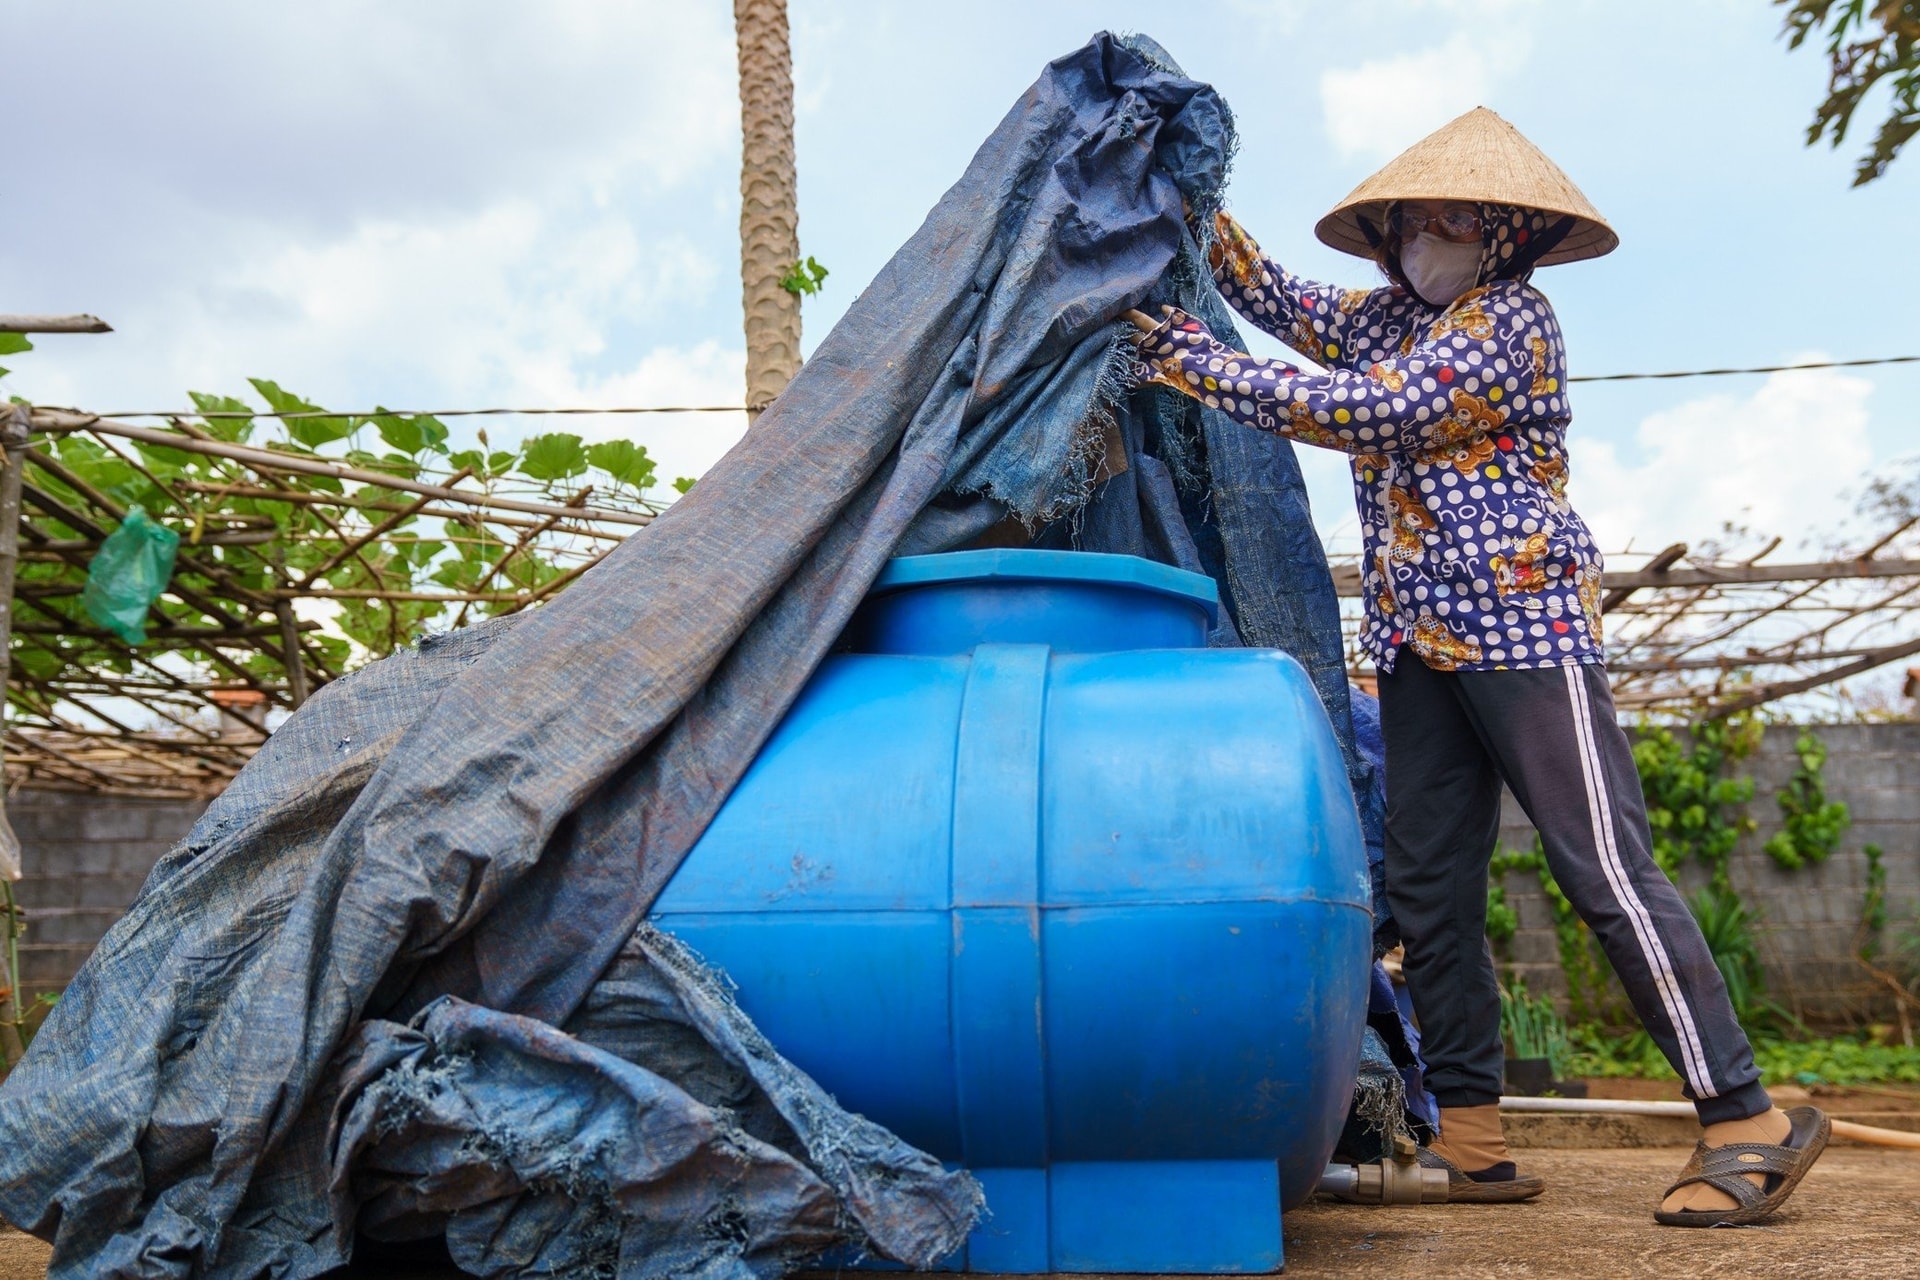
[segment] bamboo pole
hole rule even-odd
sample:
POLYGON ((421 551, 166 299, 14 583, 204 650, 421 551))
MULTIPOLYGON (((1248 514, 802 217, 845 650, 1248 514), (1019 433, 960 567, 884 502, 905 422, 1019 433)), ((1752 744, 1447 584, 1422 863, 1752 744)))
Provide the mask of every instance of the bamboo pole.
POLYGON ((96 334, 112 332, 111 326, 90 314, 60 316, 26 315, 0 315, 0 332, 31 334, 96 334))
MULTIPOLYGON (((1609 592, 1644 589, 1778 584, 1791 582, 1920 577, 1920 559, 1873 560, 1857 558, 1823 562, 1776 565, 1733 565, 1605 573, 1602 586, 1609 592)), ((1340 566, 1333 572, 1337 595, 1359 597, 1361 576, 1357 566, 1340 566)))
MULTIPOLYGON (((1642 569, 1640 573, 1662 573, 1668 570, 1688 552, 1688 546, 1684 543, 1674 543, 1655 555, 1642 569)), ((1603 615, 1624 603, 1639 587, 1635 585, 1620 584, 1608 591, 1599 606, 1603 615)), ((1616 575, 1616 582, 1623 575, 1616 575)))
MULTIPOLYGON (((326 506, 370 512, 392 513, 407 510, 406 504, 361 500, 351 496, 283 490, 240 484, 213 484, 197 481, 179 481, 177 486, 186 491, 216 496, 238 497, 308 506, 326 506)), ((431 504, 421 507, 416 514, 443 519, 480 519, 485 523, 510 528, 530 528, 541 522, 503 513, 488 507, 486 494, 461 493, 464 506, 457 508, 431 504)), ((631 533, 597 528, 590 523, 593 512, 583 512, 572 528, 563 530, 568 536, 610 541, 623 541, 631 533)))
MULTIPOLYGON (((4 471, 0 473, 0 726, 4 722, 8 699, 4 696, 11 670, 13 582, 17 565, 22 475, 28 432, 27 411, 16 405, 0 425, 0 459, 4 459, 4 471)), ((4 1021, 4 1037, 0 1037, 0 1047, 9 1066, 24 1054, 18 940, 23 928, 11 886, 21 878, 21 847, 6 812, 4 777, 4 733, 0 733, 0 888, 4 889, 6 948, 6 995, 0 1005, 0 1021, 4 1021)))
MULTIPOLYGON (((29 429, 28 411, 22 406, 14 406, 0 429, 0 456, 4 461, 4 471, 0 473, 0 695, 4 693, 11 668, 13 586, 17 564, 23 468, 29 429)), ((0 785, 0 879, 10 882, 21 878, 21 848, 6 812, 4 787, 0 785)), ((18 1019, 18 991, 9 991, 8 1021, 18 1019)), ((4 747, 0 744, 0 770, 4 770, 4 747)), ((0 717, 4 715, 4 696, 0 696, 0 717)))
MULTIPOLYGON (((550 530, 557 522, 557 518, 551 518, 541 524, 524 532, 516 542, 495 560, 484 575, 473 584, 470 590, 476 594, 481 592, 506 569, 509 563, 524 552, 542 534, 550 530)), ((452 624, 455 629, 463 625, 471 608, 471 602, 463 603, 452 624)), ((569 505, 583 505, 592 492, 592 486, 588 485, 569 500, 569 505)))
MULTIPOLYGON (((303 575, 302 583, 314 583, 349 558, 355 556, 362 548, 421 512, 433 499, 422 497, 396 511, 341 547, 318 566, 303 575)), ((471 467, 464 467, 448 479, 449 488, 471 475, 471 467)))
POLYGON ((1878 652, 1877 648, 1853 648, 1793 652, 1771 655, 1750 652, 1746 654, 1693 658, 1676 657, 1671 659, 1650 658, 1608 662, 1607 671, 1610 676, 1622 674, 1655 674, 1690 671, 1729 671, 1771 666, 1795 666, 1819 662, 1855 658, 1878 652))
POLYGON ((284 668, 287 673, 289 698, 293 709, 298 710, 309 696, 308 683, 298 625, 289 600, 284 599, 275 600, 274 609, 278 621, 283 651, 285 655, 284 668))
POLYGON ((1721 719, 1755 706, 1843 680, 1897 660, 1920 652, 1920 638, 1874 650, 1851 662, 1805 678, 1763 686, 1717 705, 1708 714, 1708 719, 1721 719))
POLYGON ((527 598, 516 592, 429 592, 408 590, 364 588, 322 588, 301 586, 276 593, 283 599, 294 600, 305 598, 379 601, 390 602, 434 602, 446 604, 479 603, 509 603, 527 598))
POLYGON ((281 473, 318 475, 457 503, 544 516, 556 515, 643 527, 653 521, 653 515, 600 508, 574 510, 553 504, 493 496, 477 499, 474 495, 316 457, 278 452, 176 434, 60 410, 33 409, 31 423, 39 431, 85 431, 113 435, 153 445, 236 461, 262 474, 281 473))
MULTIPOLYGON (((244 641, 265 636, 272 637, 284 634, 281 625, 276 623, 252 624, 235 629, 170 624, 148 628, 147 635, 148 641, 174 639, 191 642, 226 641, 244 641)), ((105 640, 114 634, 100 628, 92 628, 77 624, 47 624, 16 622, 13 629, 16 634, 39 635, 63 635, 78 638, 105 640)), ((313 631, 321 629, 318 623, 306 622, 298 625, 301 631, 313 631)))
MULTIPOLYGON (((208 563, 184 548, 177 553, 175 578, 168 592, 232 632, 246 626, 245 620, 229 614, 218 602, 180 582, 178 570, 197 574, 229 592, 232 599, 251 615, 257 610, 272 612, 275 598, 245 586, 222 568, 208 563)), ((33 463, 114 519, 124 519, 126 512, 119 504, 46 454, 34 451, 29 454, 33 463)), ((210 661, 270 698, 290 702, 290 695, 272 688, 210 646, 202 650, 210 661)), ((254 647, 286 668, 293 661, 288 654, 263 640, 254 647)), ((81 527, 70 513, 56 516, 79 530, 105 537, 99 526, 81 527)), ((28 490, 36 505, 50 511, 50 497, 28 490)), ((163 626, 170 621, 156 610, 156 617, 163 626)))
POLYGON ((554 594, 593 568, 616 548, 607 548, 583 563, 552 579, 527 595, 518 599, 512 608, 504 610, 503 615, 518 612, 554 594))
MULTIPOLYGON (((90 520, 34 487, 22 484, 21 493, 35 505, 63 523, 104 538, 104 532, 90 520)), ((221 624, 230 633, 245 625, 241 620, 234 618, 210 598, 180 583, 177 579, 169 586, 169 593, 221 624)), ((278 701, 287 701, 285 693, 263 683, 249 671, 233 662, 210 643, 199 647, 208 660, 245 684, 278 701)), ((259 651, 276 660, 284 660, 278 648, 257 636, 252 643, 259 651)), ((64 553, 77 568, 87 569, 87 561, 76 553, 64 553)), ((172 621, 156 608, 151 610, 161 626, 172 621)), ((225 575, 209 574, 219 580, 225 575)), ((182 556, 189 566, 194 562, 182 556)), ((17 520, 13 531, 17 537, 17 520)), ((271 609, 270 599, 264 607, 271 609)))

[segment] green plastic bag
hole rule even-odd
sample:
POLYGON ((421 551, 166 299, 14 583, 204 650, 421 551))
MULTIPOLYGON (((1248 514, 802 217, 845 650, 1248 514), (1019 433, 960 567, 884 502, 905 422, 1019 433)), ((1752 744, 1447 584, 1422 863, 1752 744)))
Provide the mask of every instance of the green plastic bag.
POLYGON ((139 505, 132 507, 118 529, 108 536, 90 563, 82 601, 90 618, 132 645, 144 642, 148 609, 169 585, 180 535, 152 521, 139 505))

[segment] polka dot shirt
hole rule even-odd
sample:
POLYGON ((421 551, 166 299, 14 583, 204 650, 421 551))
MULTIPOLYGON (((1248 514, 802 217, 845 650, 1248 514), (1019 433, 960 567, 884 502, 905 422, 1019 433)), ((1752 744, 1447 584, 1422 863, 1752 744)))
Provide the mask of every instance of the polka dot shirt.
POLYGON ((1496 278, 1517 247, 1546 228, 1545 214, 1484 205, 1483 281, 1443 310, 1398 287, 1345 291, 1294 277, 1272 262, 1231 218, 1219 214, 1215 274, 1222 293, 1237 311, 1330 371, 1321 375, 1235 351, 1216 340, 1198 320, 1178 310, 1141 343, 1140 378, 1174 388, 1250 426, 1349 454, 1363 535, 1364 646, 1381 670, 1390 671, 1403 644, 1442 671, 1535 668, 1603 661, 1599 599, 1602 559, 1587 528, 1566 499, 1568 408, 1563 340, 1547 299, 1523 280, 1496 278))

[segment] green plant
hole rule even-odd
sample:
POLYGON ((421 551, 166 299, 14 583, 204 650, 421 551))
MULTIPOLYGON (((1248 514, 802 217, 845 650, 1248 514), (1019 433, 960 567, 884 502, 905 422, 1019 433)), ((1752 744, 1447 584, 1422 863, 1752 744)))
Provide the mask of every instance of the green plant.
POLYGON ((1793 746, 1799 763, 1787 786, 1776 795, 1776 802, 1783 816, 1783 829, 1767 840, 1763 849, 1782 867, 1793 871, 1809 863, 1817 865, 1826 862, 1851 822, 1847 805, 1826 800, 1821 773, 1828 753, 1823 742, 1809 730, 1800 731, 1793 746))
POLYGON ((216 643, 220 632, 245 628, 275 595, 311 594, 330 597, 325 616, 300 626, 306 659, 328 678, 411 642, 417 634, 524 607, 565 586, 603 545, 584 540, 564 521, 503 520, 483 507, 435 507, 407 491, 311 471, 310 462, 332 462, 405 482, 462 488, 480 499, 507 498, 629 511, 651 509, 656 466, 643 447, 628 441, 587 442, 569 432, 536 433, 514 448, 495 448, 484 429, 474 433, 475 448, 454 449, 448 426, 427 414, 335 414, 267 379, 252 379, 252 389, 280 418, 261 418, 247 399, 190 392, 199 420, 183 416, 186 435, 288 455, 305 464, 261 484, 223 458, 153 442, 71 431, 37 437, 28 456, 35 490, 46 497, 24 515, 39 545, 72 545, 142 509, 181 539, 169 587, 147 610, 148 641, 132 646, 106 633, 78 607, 89 566, 85 556, 29 551, 20 560, 16 601, 32 626, 13 630, 11 700, 35 715, 58 705, 58 690, 72 678, 126 677, 161 649, 199 670, 276 682, 285 678, 279 649, 227 652, 216 643))
POLYGON ((1870 960, 1878 954, 1887 922, 1886 899, 1887 872, 1883 860, 1883 849, 1876 843, 1866 843, 1861 850, 1867 863, 1862 908, 1862 938, 1858 949, 1863 957, 1870 960))
POLYGON ((19 942, 26 930, 24 915, 14 898, 11 881, 0 880, 0 912, 4 917, 5 945, 4 949, 5 989, 0 992, 0 1077, 4 1077, 20 1059, 46 1016, 57 1002, 58 995, 43 992, 31 1001, 21 1002, 21 992, 19 942))
POLYGON ((1517 911, 1507 903, 1504 886, 1490 881, 1488 889, 1486 932, 1489 941, 1497 948, 1504 948, 1516 936, 1519 921, 1517 911))
MULTIPOLYGON (((33 344, 25 335, 12 333, 0 333, 0 356, 24 353, 33 349, 33 344)), ((0 377, 4 377, 10 371, 4 367, 0 367, 0 377)))
MULTIPOLYGON (((1730 883, 1727 858, 1753 823, 1741 810, 1754 794, 1752 779, 1733 774, 1731 766, 1757 748, 1765 726, 1755 718, 1698 724, 1682 734, 1659 724, 1639 727, 1633 753, 1646 799, 1656 861, 1673 880, 1690 860, 1706 870, 1709 884, 1688 903, 1720 971, 1737 1016, 1750 1032, 1776 1036, 1785 1030, 1804 1037, 1807 1029, 1767 997, 1755 931, 1759 920, 1730 883)), ((1491 860, 1486 931, 1491 942, 1502 949, 1513 937, 1518 918, 1499 879, 1515 870, 1535 873, 1552 913, 1574 1027, 1569 1039, 1576 1070, 1591 1075, 1671 1074, 1657 1046, 1642 1030, 1615 1037, 1605 1028, 1625 1024, 1630 1016, 1607 987, 1608 966, 1595 941, 1552 877, 1538 837, 1530 851, 1500 850, 1491 860)), ((1777 801, 1786 819, 1784 831, 1767 844, 1770 856, 1789 869, 1826 860, 1848 826, 1846 807, 1826 799, 1820 778, 1826 749, 1811 732, 1802 731, 1794 744, 1800 765, 1777 801)), ((1897 998, 1902 1039, 1913 1039, 1911 1010, 1920 1010, 1920 932, 1903 938, 1885 959, 1886 873, 1880 848, 1870 845, 1858 958, 1897 998)), ((1844 1069, 1851 1079, 1881 1068, 1857 1063, 1844 1069)), ((1830 1050, 1851 1062, 1852 1049, 1830 1050)))
POLYGON ((1500 991, 1502 1036, 1508 1058, 1542 1058, 1548 1060, 1556 1079, 1564 1073, 1571 1057, 1568 1028, 1549 999, 1532 997, 1516 974, 1500 991))
POLYGON ((1625 1077, 1658 1079, 1676 1078, 1664 1055, 1646 1032, 1640 1029, 1617 1035, 1594 1023, 1586 1023, 1570 1028, 1569 1076, 1606 1078, 1625 1077))
POLYGON ((1766 1084, 1795 1083, 1803 1085, 1822 1084, 1840 1086, 1891 1083, 1920 1083, 1920 1056, 1909 1047, 1876 1043, 1863 1036, 1795 1041, 1763 1040, 1755 1041, 1755 1058, 1766 1084))
MULTIPOLYGON (((1920 1083, 1920 1055, 1905 1047, 1876 1043, 1863 1035, 1790 1040, 1760 1037, 1753 1041, 1755 1059, 1767 1085, 1783 1084, 1851 1086, 1891 1083, 1920 1083)), ((1589 1023, 1570 1029, 1569 1075, 1574 1077, 1674 1079, 1674 1073, 1644 1030, 1617 1036, 1589 1023)))
POLYGON ((1920 931, 1906 930, 1888 955, 1883 953, 1888 916, 1886 904, 1887 873, 1880 845, 1868 843, 1862 849, 1867 864, 1860 925, 1856 936, 1855 957, 1868 974, 1887 988, 1893 999, 1902 1041, 1910 1050, 1915 1044, 1912 1012, 1920 1009, 1920 931))
POLYGON ((1724 982, 1736 1016, 1743 1026, 1769 1023, 1782 1012, 1764 997, 1765 986, 1761 962, 1753 930, 1757 917, 1735 892, 1710 887, 1691 896, 1687 902, 1724 982))
MULTIPOLYGON (((1517 928, 1517 915, 1505 903, 1504 887, 1498 881, 1513 870, 1533 872, 1552 912, 1559 959, 1567 984, 1569 1008, 1577 1019, 1600 1018, 1606 1003, 1606 969, 1595 940, 1550 872, 1541 842, 1537 834, 1530 850, 1499 850, 1490 862, 1489 917, 1490 938, 1492 929, 1504 923, 1504 917, 1497 917, 1493 893, 1499 892, 1499 910, 1513 916, 1517 928)), ((1501 944, 1510 939, 1494 939, 1501 944)))
POLYGON ((819 293, 830 272, 811 255, 802 261, 793 264, 779 282, 780 287, 797 296, 809 296, 819 293))
POLYGON ((1753 797, 1754 785, 1751 778, 1728 776, 1728 765, 1751 754, 1765 728, 1751 717, 1693 725, 1686 744, 1667 726, 1641 725, 1632 751, 1647 807, 1655 860, 1671 879, 1689 859, 1707 868, 1713 886, 1730 891, 1725 862, 1742 834, 1754 825, 1739 809, 1753 797))

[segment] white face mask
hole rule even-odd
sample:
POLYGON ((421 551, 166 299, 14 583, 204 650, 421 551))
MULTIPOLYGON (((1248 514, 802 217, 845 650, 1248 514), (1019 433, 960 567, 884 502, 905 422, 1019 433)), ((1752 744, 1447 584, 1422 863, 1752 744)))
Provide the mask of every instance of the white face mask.
POLYGON ((1462 243, 1451 242, 1424 231, 1399 249, 1400 267, 1417 296, 1432 306, 1446 307, 1477 283, 1483 246, 1477 241, 1462 243))

